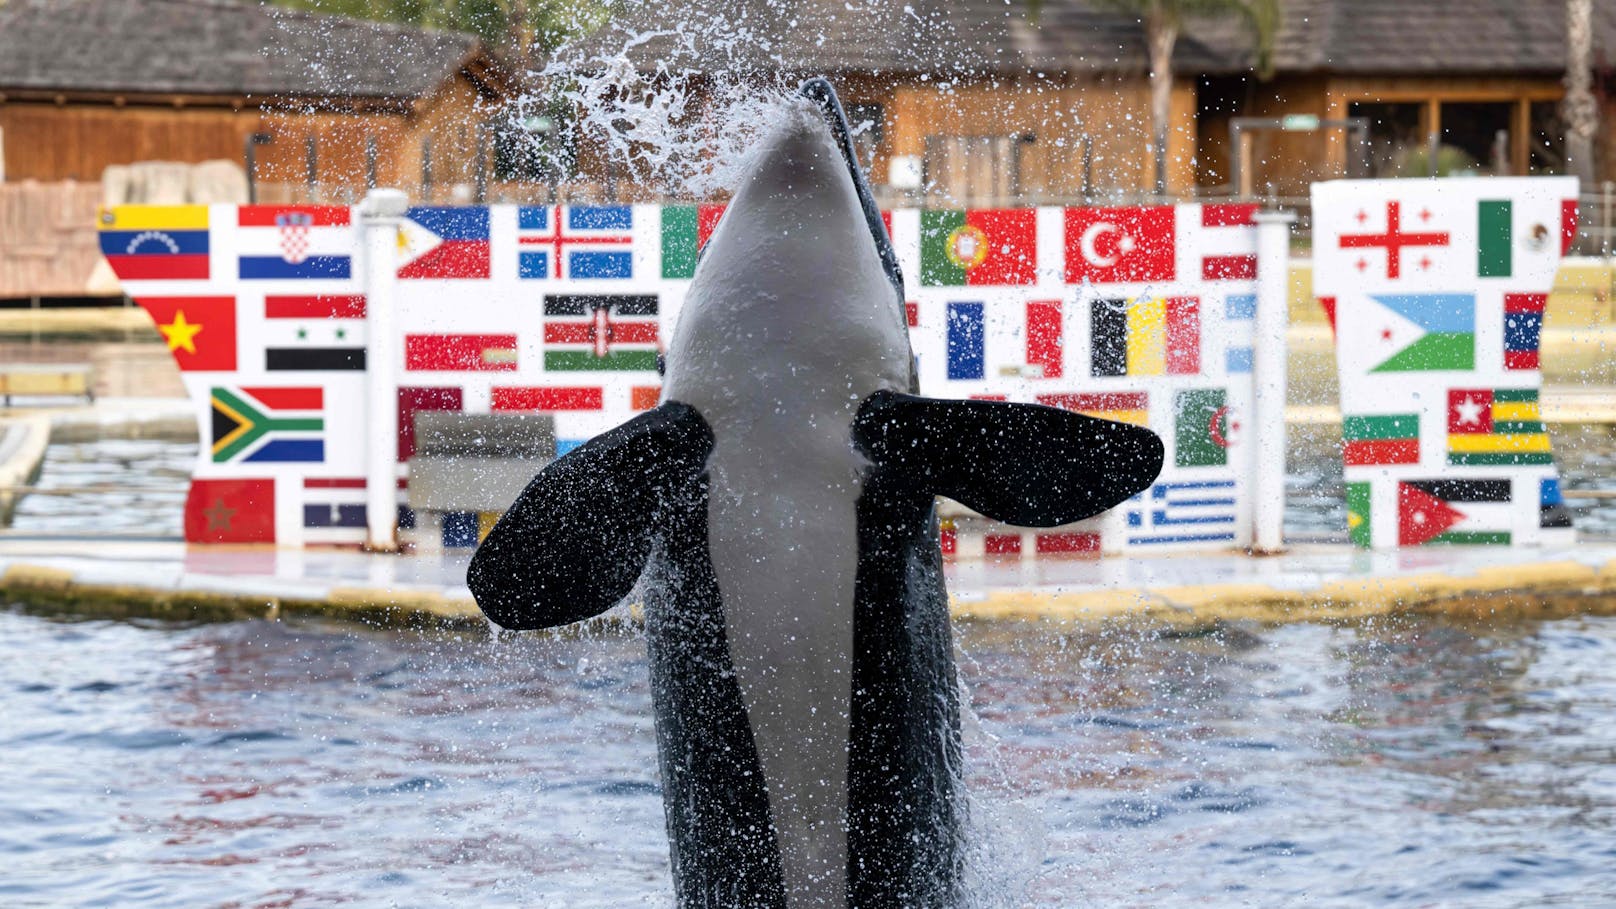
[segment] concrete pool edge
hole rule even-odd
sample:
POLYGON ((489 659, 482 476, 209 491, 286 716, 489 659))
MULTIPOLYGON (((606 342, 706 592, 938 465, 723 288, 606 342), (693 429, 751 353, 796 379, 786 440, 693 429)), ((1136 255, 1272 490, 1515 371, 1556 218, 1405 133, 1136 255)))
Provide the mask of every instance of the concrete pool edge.
MULTIPOLYGON (((1468 574, 1431 572, 1377 576, 1321 577, 1311 586, 1287 586, 1250 579, 1198 584, 1170 583, 1078 589, 1049 586, 1029 588, 967 588, 952 595, 952 611, 957 620, 975 622, 1037 621, 1079 625, 1129 624, 1188 630, 1232 622, 1267 624, 1350 621, 1395 614, 1442 614, 1458 618, 1516 620, 1588 615, 1616 615, 1616 553, 1601 547, 1605 554, 1594 562, 1563 558, 1479 568, 1468 574)), ((0 549, 0 606, 45 615, 197 622, 272 619, 290 615, 322 617, 380 627, 487 627, 466 591, 419 585, 373 586, 344 583, 323 584, 309 577, 298 583, 270 576, 210 576, 184 572, 153 580, 153 566, 132 558, 88 570, 42 559, 8 558, 0 549)), ((613 610, 594 623, 598 627, 620 626, 637 618, 637 608, 613 610)), ((1225 558, 1240 565, 1262 561, 1229 553, 1225 558)))

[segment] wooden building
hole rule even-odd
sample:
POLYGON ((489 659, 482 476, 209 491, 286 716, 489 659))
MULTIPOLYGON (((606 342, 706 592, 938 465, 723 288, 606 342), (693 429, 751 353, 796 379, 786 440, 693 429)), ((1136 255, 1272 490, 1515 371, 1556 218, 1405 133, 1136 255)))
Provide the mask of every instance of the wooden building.
MULTIPOLYGON (((1198 183, 1203 191, 1227 189, 1232 181, 1230 130, 1232 117, 1338 120, 1361 117, 1367 121, 1368 148, 1357 147, 1341 129, 1248 132, 1246 188, 1261 195, 1303 196, 1312 180, 1348 175, 1425 176, 1432 146, 1443 169, 1506 175, 1563 173, 1563 127, 1559 118, 1566 58, 1566 0, 1283 0, 1281 27, 1275 46, 1275 76, 1264 83, 1245 71, 1206 72, 1196 80, 1198 183)), ((1594 3, 1594 62, 1608 84, 1616 88, 1616 4, 1594 3)), ((1616 179, 1616 97, 1605 97, 1599 174, 1616 179)))
POLYGON ((275 9, 237 0, 11 0, 0 4, 0 181, 98 181, 107 167, 145 161, 254 160, 253 176, 267 198, 340 200, 361 196, 367 184, 403 186, 470 184, 488 163, 497 110, 506 88, 497 63, 473 36, 275 9))
MULTIPOLYGON (((718 67, 788 79, 823 73, 835 78, 854 118, 872 123, 873 182, 888 183, 894 162, 922 170, 931 204, 1140 198, 1153 186, 1146 51, 1141 21, 1092 0, 1045 0, 1034 18, 1022 0, 1007 3, 931 0, 849 5, 839 0, 803 0, 788 7, 763 0, 737 0, 724 15, 745 27, 745 36, 710 37, 700 25, 709 14, 680 5, 640 10, 633 22, 617 23, 579 56, 610 55, 626 32, 667 34, 632 48, 633 61, 643 70, 718 67)), ((1187 20, 1175 48, 1167 186, 1174 197, 1235 193, 1230 136, 1234 118, 1292 118, 1291 125, 1361 116, 1367 120, 1368 148, 1350 147, 1345 133, 1336 129, 1247 130, 1245 190, 1259 195, 1304 196, 1309 181, 1337 176, 1407 174, 1422 166, 1433 136, 1442 149, 1438 162, 1484 173, 1544 173, 1561 171, 1559 108, 1565 53, 1563 0, 1282 0, 1272 79, 1255 79, 1253 40, 1237 18, 1187 20)), ((1616 3, 1595 3, 1595 59, 1610 83, 1616 59, 1616 3)), ((1616 100, 1607 94, 1602 174, 1616 176, 1616 100)))
MULTIPOLYGON (((766 84, 826 74, 835 82, 859 137, 877 192, 887 200, 971 206, 1062 201, 1085 197, 1118 200, 1138 199, 1154 186, 1143 35, 1135 20, 1078 2, 1047 2, 1036 25, 1020 4, 931 0, 848 5, 841 0, 802 0, 794 4, 739 0, 725 8, 724 19, 745 25, 743 39, 705 27, 713 14, 684 5, 634 7, 576 52, 579 67, 614 54, 627 34, 659 35, 629 48, 630 61, 643 72, 722 69, 729 73, 755 73, 766 84), (905 196, 892 190, 900 172, 922 175, 926 191, 905 196)), ((1172 96, 1168 186, 1177 195, 1195 190, 1195 80, 1191 74, 1176 81, 1172 96)), ((1175 63, 1184 74, 1224 68, 1240 49, 1238 28, 1226 23, 1209 23, 1202 36, 1186 37, 1178 46, 1175 63)))

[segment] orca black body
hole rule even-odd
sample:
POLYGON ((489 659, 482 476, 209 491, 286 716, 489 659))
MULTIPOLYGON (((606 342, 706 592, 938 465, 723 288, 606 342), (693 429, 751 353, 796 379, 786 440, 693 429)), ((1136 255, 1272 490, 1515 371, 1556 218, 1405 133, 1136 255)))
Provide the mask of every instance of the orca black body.
POLYGON ((585 444, 541 471, 477 550, 467 581, 489 619, 509 629, 541 628, 577 621, 611 608, 642 579, 661 769, 676 891, 683 907, 949 907, 959 904, 962 824, 959 707, 933 497, 946 495, 994 519, 1026 526, 1055 526, 1099 513, 1149 485, 1161 467, 1162 445, 1148 430, 1034 405, 916 398, 896 260, 851 151, 834 91, 817 79, 803 88, 819 115, 781 140, 733 202, 704 254, 674 341, 663 405, 585 444), (807 241, 806 262, 778 248, 807 241))

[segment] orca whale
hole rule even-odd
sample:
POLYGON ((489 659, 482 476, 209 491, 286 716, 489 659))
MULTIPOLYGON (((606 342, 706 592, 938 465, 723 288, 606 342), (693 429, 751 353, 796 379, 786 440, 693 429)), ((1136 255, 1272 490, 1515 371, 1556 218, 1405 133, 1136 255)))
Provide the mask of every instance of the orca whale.
POLYGON ((594 617, 639 589, 643 597, 664 800, 677 901, 681 907, 949 907, 960 902, 964 824, 958 696, 934 499, 945 495, 995 520, 1023 526, 1057 526, 1097 514, 1148 487, 1160 471, 1164 446, 1150 430, 1036 405, 917 397, 898 261, 852 148, 843 111, 828 81, 804 82, 797 106, 759 149, 700 259, 668 351, 661 406, 587 442, 543 469, 486 537, 469 564, 468 585, 490 621, 509 629, 540 629, 594 617))

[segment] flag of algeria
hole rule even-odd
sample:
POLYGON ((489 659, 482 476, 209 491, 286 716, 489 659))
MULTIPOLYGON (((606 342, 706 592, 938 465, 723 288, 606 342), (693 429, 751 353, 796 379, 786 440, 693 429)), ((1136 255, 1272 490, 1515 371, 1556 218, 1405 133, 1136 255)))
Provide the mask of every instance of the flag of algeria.
POLYGON ((1352 335, 1358 340, 1356 353, 1369 365, 1368 372, 1473 370, 1475 360, 1475 296, 1468 294, 1371 294, 1354 320, 1352 335))

